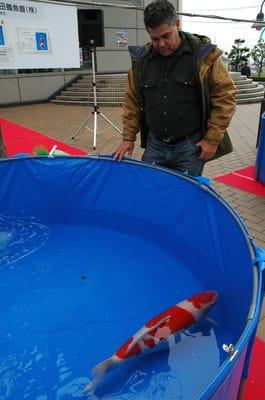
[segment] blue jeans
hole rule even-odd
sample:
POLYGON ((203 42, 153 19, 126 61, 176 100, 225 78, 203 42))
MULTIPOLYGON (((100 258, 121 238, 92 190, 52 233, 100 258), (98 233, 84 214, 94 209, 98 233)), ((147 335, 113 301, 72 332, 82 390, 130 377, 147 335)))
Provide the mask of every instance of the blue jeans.
POLYGON ((204 162, 198 158, 202 148, 196 146, 196 143, 202 139, 202 134, 198 132, 189 137, 185 140, 173 145, 171 145, 158 139, 154 136, 150 134, 148 136, 146 148, 142 157, 143 161, 176 170, 180 172, 194 176, 198 176, 202 174, 204 162))

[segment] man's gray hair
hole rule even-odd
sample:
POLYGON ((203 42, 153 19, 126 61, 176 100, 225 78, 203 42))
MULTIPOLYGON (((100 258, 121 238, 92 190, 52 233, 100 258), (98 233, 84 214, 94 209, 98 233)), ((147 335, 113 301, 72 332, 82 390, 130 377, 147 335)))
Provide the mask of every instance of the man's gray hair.
POLYGON ((151 28, 156 28, 162 24, 167 24, 171 26, 175 25, 177 20, 177 16, 176 11, 172 3, 167 0, 155 0, 146 6, 144 10, 144 21, 146 29, 151 28))

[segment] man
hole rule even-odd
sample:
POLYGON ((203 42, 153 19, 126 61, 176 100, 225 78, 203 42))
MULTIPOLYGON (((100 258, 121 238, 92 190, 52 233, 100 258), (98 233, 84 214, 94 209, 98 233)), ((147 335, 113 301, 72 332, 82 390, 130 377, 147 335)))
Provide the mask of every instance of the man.
POLYGON ((144 22, 151 39, 151 43, 142 47, 133 45, 129 48, 132 59, 132 67, 128 73, 124 98, 123 118, 123 139, 114 153, 114 158, 120 160, 127 154, 132 155, 137 132, 141 129, 141 144, 145 149, 142 160, 164 166, 192 175, 201 175, 205 161, 232 151, 232 146, 229 138, 225 132, 232 118, 235 108, 235 88, 232 80, 220 57, 221 52, 216 46, 211 44, 208 38, 180 31, 179 22, 173 5, 167 0, 155 0, 144 9, 144 22))
POLYGON ((246 61, 245 63, 241 68, 241 75, 244 75, 248 77, 251 75, 250 67, 248 65, 246 61))

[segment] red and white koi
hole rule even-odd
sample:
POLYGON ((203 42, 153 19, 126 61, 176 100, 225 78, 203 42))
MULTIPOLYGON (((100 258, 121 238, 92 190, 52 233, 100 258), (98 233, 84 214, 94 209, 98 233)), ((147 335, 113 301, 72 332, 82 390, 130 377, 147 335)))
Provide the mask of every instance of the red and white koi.
POLYGON ((109 369, 114 366, 124 361, 145 351, 146 349, 155 347, 162 341, 167 340, 170 336, 178 333, 188 328, 202 318, 207 313, 217 300, 217 292, 213 291, 206 291, 197 294, 171 307, 148 322, 124 344, 109 358, 96 365, 92 372, 94 379, 91 383, 86 386, 85 391, 91 391, 109 369))

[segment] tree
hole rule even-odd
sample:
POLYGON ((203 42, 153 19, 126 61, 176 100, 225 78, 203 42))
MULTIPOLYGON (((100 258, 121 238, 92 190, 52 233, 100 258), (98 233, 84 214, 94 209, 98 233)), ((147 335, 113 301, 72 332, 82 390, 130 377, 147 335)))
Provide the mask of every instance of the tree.
POLYGON ((251 51, 251 55, 257 68, 258 76, 260 76, 263 67, 265 63, 265 45, 264 40, 260 40, 257 45, 255 45, 251 51))
POLYGON ((245 40, 243 39, 235 39, 231 50, 229 54, 228 53, 228 58, 230 62, 231 65, 235 71, 238 71, 239 67, 242 63, 247 62, 248 58, 250 54, 250 49, 246 47, 242 47, 242 46, 245 42, 245 40))

